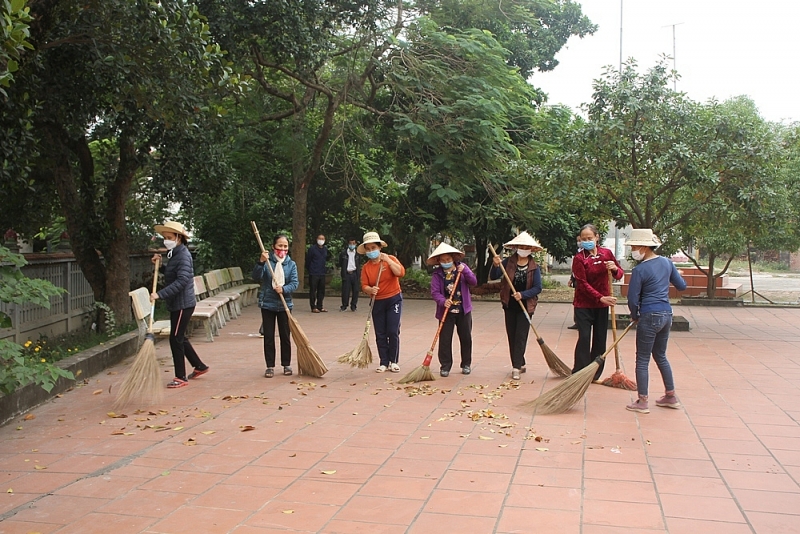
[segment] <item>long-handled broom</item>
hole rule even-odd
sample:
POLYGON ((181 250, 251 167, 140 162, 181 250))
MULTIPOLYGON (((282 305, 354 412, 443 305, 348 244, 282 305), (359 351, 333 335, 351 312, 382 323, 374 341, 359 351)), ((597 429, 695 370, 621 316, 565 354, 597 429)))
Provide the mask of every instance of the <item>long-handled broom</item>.
MULTIPOLYGON (((123 407, 135 400, 145 402, 157 402, 161 400, 163 393, 160 368, 156 355, 155 346, 155 337, 153 333, 153 326, 155 306, 155 301, 151 301, 151 306, 148 329, 143 344, 120 387, 114 405, 115 409, 123 407)), ((156 292, 160 259, 157 259, 155 265, 152 293, 156 292)))
MULTIPOLYGON (((522 301, 518 301, 540 346, 546 362, 551 371, 561 377, 567 377, 572 374, 572 370, 548 347, 543 339, 538 333, 522 301)), ((506 271, 501 265, 502 272, 507 283, 513 292, 513 283, 510 279, 506 271)), ((493 256, 498 257, 493 245, 488 244, 493 256)))
MULTIPOLYGON (((372 363, 373 359, 372 353, 369 345, 368 338, 371 322, 371 315, 376 295, 372 295, 369 306, 365 330, 359 345, 355 349, 340 356, 337 360, 340 363, 346 363, 351 365, 351 367, 365 368, 372 363)), ((375 286, 378 286, 381 275, 385 267, 381 263, 376 280, 375 286)))
MULTIPOLYGON (((429 351, 426 354, 423 364, 410 372, 397 382, 402 384, 436 380, 430 370, 430 365, 433 356, 433 352, 439 337, 442 328, 450 308, 446 307, 444 311, 429 351)), ((459 286, 461 274, 460 270, 456 276, 449 298, 451 302, 459 286)))
MULTIPOLYGON (((602 385, 632 391, 636 391, 637 387, 635 382, 629 378, 622 372, 618 344, 614 346, 616 369, 612 376, 603 380, 602 385)), ((617 342, 617 331, 615 305, 611 304, 610 308, 612 327, 612 332, 613 340, 617 342)), ((613 276, 610 270, 608 273, 609 283, 609 294, 613 297, 613 276)))
POLYGON ((559 414, 565 412, 581 399, 592 382, 599 366, 599 362, 604 360, 608 354, 612 351, 633 326, 633 321, 619 336, 603 355, 599 356, 590 364, 576 373, 573 374, 561 383, 532 401, 522 405, 527 408, 534 408, 537 414, 559 414))
MULTIPOLYGON (((297 358, 299 374, 318 378, 323 376, 329 370, 319 355, 311 345, 305 333, 295 319, 294 319, 282 293, 279 293, 282 303, 287 314, 291 335, 295 342, 297 349, 297 358)), ((251 221, 251 225, 259 245, 261 252, 264 253, 265 249, 258 230, 255 221, 251 221)), ((274 280, 274 272, 269 260, 266 263, 274 280)))

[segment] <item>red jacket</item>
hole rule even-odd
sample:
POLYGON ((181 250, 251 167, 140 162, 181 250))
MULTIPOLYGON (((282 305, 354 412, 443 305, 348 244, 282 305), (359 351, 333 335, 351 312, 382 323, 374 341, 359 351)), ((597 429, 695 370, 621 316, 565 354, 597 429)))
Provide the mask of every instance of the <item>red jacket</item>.
POLYGON ((614 256, 611 250, 603 247, 598 247, 596 257, 587 251, 580 251, 574 256, 572 264, 572 274, 574 278, 575 290, 573 304, 575 308, 600 308, 609 306, 600 303, 600 299, 611 294, 608 277, 608 271, 605 265, 605 261, 612 261, 617 265, 617 270, 613 277, 618 280, 624 276, 624 271, 614 256))

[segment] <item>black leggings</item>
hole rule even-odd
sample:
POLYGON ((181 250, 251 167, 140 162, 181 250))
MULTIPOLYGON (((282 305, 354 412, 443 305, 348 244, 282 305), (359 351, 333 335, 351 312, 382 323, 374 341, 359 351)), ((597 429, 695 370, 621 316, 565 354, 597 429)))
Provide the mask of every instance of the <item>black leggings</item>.
POLYGON ((190 364, 196 369, 203 369, 208 368, 201 360, 189 341, 185 336, 186 331, 191 320, 195 307, 192 307, 170 312, 170 323, 171 325, 169 339, 173 360, 175 372, 175 377, 186 380, 186 372, 185 359, 188 359, 190 364))

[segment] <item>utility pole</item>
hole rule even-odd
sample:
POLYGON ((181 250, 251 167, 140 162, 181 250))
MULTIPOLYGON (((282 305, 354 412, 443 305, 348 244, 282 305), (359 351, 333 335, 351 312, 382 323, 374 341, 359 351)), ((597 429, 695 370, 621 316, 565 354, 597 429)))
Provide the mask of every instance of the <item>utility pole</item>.
MULTIPOLYGON (((661 28, 668 27, 672 27, 673 47, 673 54, 672 58, 673 60, 673 71, 677 72, 676 61, 676 26, 684 24, 682 23, 677 23, 669 25, 663 26, 661 28)), ((677 92, 677 77, 674 77, 673 81, 674 89, 677 92)))

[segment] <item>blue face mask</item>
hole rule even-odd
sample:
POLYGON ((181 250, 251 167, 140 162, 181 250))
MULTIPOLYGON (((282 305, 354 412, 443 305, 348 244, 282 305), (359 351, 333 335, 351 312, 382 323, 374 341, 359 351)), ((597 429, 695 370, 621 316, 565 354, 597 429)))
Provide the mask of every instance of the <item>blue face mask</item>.
POLYGON ((582 241, 581 243, 581 247, 585 250, 592 251, 595 247, 595 242, 593 241, 582 241))
POLYGON ((356 249, 356 245, 352 244, 349 244, 348 247, 349 250, 354 250, 356 249))
POLYGON ((370 259, 375 259, 379 258, 381 253, 379 249, 375 250, 369 251, 366 252, 366 257, 370 259))
POLYGON ((440 263, 440 267, 446 270, 452 268, 454 264, 452 263, 454 262, 449 262, 445 263, 440 263))

